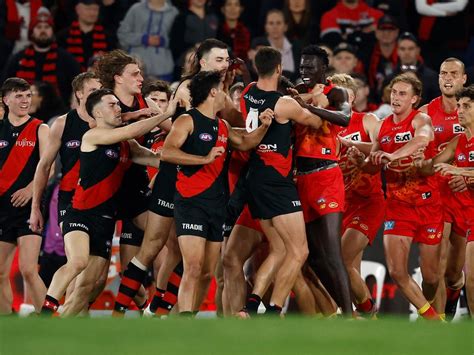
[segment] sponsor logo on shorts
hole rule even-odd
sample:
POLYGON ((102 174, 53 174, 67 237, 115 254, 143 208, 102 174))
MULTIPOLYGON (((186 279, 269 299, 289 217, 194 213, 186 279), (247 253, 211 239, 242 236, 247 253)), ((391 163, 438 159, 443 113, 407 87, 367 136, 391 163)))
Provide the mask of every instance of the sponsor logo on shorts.
POLYGON ((182 223, 182 227, 183 229, 199 231, 203 231, 203 225, 195 224, 186 223, 182 223))
POLYGON ((132 239, 132 233, 122 233, 121 236, 122 239, 132 239))
POLYGON ((72 228, 82 228, 88 231, 89 231, 89 228, 85 225, 81 223, 79 223, 71 222, 70 224, 69 222, 69 227, 72 228))
POLYGON ((212 141, 212 135, 208 133, 202 133, 199 135, 199 139, 203 140, 201 141, 207 141, 205 142, 212 141))
POLYGON ((301 202, 298 200, 294 201, 292 201, 292 205, 295 207, 297 207, 301 206, 301 202))
POLYGON ((442 126, 434 126, 434 132, 436 133, 440 133, 444 131, 444 127, 442 126))
POLYGON ((59 212, 60 216, 64 216, 66 214, 66 210, 64 208, 63 210, 59 210, 59 212))
POLYGON ((453 125, 453 132, 454 134, 458 134, 463 132, 465 131, 463 127, 458 123, 454 124, 453 125))
POLYGON ((425 192, 427 193, 422 193, 421 196, 423 200, 424 200, 428 199, 432 197, 432 193, 430 192, 425 192))
POLYGON ((79 140, 71 140, 66 143, 66 147, 69 148, 73 149, 78 148, 80 147, 81 143, 79 140))
POLYGON ((0 149, 7 147, 9 144, 9 142, 4 140, 0 140, 0 149))
POLYGON ((330 155, 332 151, 330 148, 322 148, 322 154, 326 155, 330 155))
POLYGON ((174 204, 163 200, 162 199, 158 199, 158 205, 169 209, 172 210, 174 209, 174 204))
POLYGON ((330 202, 328 206, 331 208, 335 209, 336 208, 339 206, 337 202, 330 202))
MULTIPOLYGON (((466 237, 470 237, 471 233, 471 229, 469 229, 471 228, 467 229, 466 233, 466 237)), ((1 229, 0 231, 0 236, 1 234, 1 229)))
POLYGON ((317 200, 317 204, 318 204, 320 209, 325 209, 326 207, 326 200, 324 198, 320 198, 317 200))
POLYGON ((468 161, 470 162, 474 162, 474 151, 470 151, 469 153, 469 157, 468 161))
POLYGON ((387 230, 393 230, 395 227, 395 221, 385 221, 384 224, 384 229, 387 230))
POLYGON ((34 147, 36 143, 35 141, 30 141, 25 138, 19 141, 17 140, 15 144, 16 146, 21 147, 34 147))
POLYGON ((413 137, 411 132, 409 131, 405 132, 396 133, 394 142, 397 143, 405 143, 410 141, 413 137))
POLYGON ((116 159, 119 158, 119 152, 116 151, 112 149, 107 149, 105 152, 106 156, 112 159, 116 159))
POLYGON ((436 233, 437 229, 438 228, 427 228, 427 232, 430 233, 436 233))
POLYGON ((380 143, 382 144, 386 144, 390 142, 391 141, 391 137, 389 136, 385 136, 381 138, 380 143))
POLYGON ((266 152, 273 152, 277 151, 277 144, 259 144, 258 147, 258 151, 265 153, 266 152))
POLYGON ((363 230, 368 231, 369 228, 368 227, 366 224, 360 223, 360 226, 363 230))
POLYGON ((225 225, 225 223, 223 227, 224 232, 226 232, 231 231, 233 227, 229 225, 225 225))

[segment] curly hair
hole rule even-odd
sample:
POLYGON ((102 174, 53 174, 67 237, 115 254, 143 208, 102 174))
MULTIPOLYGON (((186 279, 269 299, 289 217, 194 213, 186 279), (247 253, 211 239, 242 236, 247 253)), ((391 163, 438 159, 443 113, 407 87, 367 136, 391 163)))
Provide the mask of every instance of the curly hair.
POLYGON ((97 69, 97 75, 102 84, 104 88, 112 89, 113 90, 115 86, 115 82, 114 75, 122 75, 126 66, 129 64, 139 64, 137 60, 122 50, 114 50, 108 53, 107 53, 99 59, 97 69))

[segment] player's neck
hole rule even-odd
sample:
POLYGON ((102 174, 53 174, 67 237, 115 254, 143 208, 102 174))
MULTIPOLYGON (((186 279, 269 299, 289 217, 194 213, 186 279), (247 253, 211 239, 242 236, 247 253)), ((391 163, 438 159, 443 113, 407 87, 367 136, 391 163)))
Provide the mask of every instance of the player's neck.
POLYGON ((20 126, 26 122, 30 117, 28 114, 23 116, 18 116, 10 112, 8 115, 8 119, 11 124, 16 127, 19 126, 20 126))
POLYGON ((358 112, 364 112, 366 110, 368 103, 368 101, 367 100, 363 101, 354 103, 353 108, 358 112))
POLYGON ((441 98, 442 98, 441 101, 442 107, 444 112, 449 113, 456 111, 457 107, 457 101, 455 96, 449 97, 442 95, 441 98))
POLYGON ((120 101, 121 102, 125 105, 129 107, 132 107, 134 102, 134 95, 132 94, 125 88, 121 86, 116 85, 114 89, 114 93, 120 101))
POLYGON ((215 119, 214 100, 206 100, 206 101, 199 105, 197 108, 198 111, 205 116, 211 119, 215 119))
POLYGON ((398 123, 404 120, 410 115, 413 110, 413 108, 410 109, 402 113, 398 114, 394 113, 393 115, 393 119, 395 123, 398 123))
POLYGON ((276 91, 278 86, 278 81, 273 77, 263 78, 259 77, 256 85, 258 86, 256 87, 264 91, 276 91))
POLYGON ((81 103, 77 108, 77 112, 80 119, 88 123, 90 123, 93 119, 90 118, 89 114, 88 114, 84 104, 81 103))

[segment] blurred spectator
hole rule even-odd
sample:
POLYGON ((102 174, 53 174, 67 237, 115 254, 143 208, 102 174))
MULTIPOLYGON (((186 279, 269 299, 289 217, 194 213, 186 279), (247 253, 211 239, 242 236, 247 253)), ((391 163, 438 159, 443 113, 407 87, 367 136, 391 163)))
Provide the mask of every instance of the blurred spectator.
POLYGON ((321 44, 317 44, 320 48, 324 49, 328 55, 328 59, 329 63, 328 67, 330 71, 331 70, 333 69, 333 52, 332 48, 325 44, 319 43, 321 44))
POLYGON ((170 48, 170 32, 174 21, 178 14, 178 10, 168 2, 164 0, 142 0, 130 8, 120 26, 118 32, 118 36, 121 46, 132 55, 138 56, 144 64, 144 71, 146 75, 168 81, 173 81, 174 61, 170 48))
POLYGON ((317 40, 314 22, 312 20, 313 16, 310 0, 285 0, 283 11, 285 15, 288 25, 288 29, 286 33, 287 38, 291 41, 298 40, 302 43, 303 46, 313 43, 317 40))
POLYGON ((108 33, 98 21, 99 17, 99 0, 78 0, 75 10, 78 18, 68 27, 60 31, 57 35, 58 45, 66 50, 75 57, 76 61, 81 65, 81 70, 86 72, 88 60, 93 56, 103 52, 112 50, 115 46, 112 40, 115 36, 115 34, 108 33))
POLYGON ((354 80, 357 85, 357 90, 355 93, 355 98, 353 104, 353 109, 357 112, 372 112, 376 110, 380 106, 374 103, 369 102, 369 98, 370 90, 367 79, 364 75, 357 73, 353 73, 349 74, 354 78, 354 80))
POLYGON ((373 112, 378 118, 382 120, 392 114, 392 110, 390 102, 391 102, 391 91, 390 86, 387 85, 387 86, 383 88, 382 100, 382 104, 374 111, 373 112))
POLYGON ((218 17, 213 13, 209 13, 206 9, 207 0, 189 0, 189 5, 188 9, 178 15, 175 20, 172 29, 170 37, 170 46, 173 53, 174 59, 179 58, 184 51, 208 38, 215 38, 216 36, 219 23, 218 17))
POLYGON ((240 112, 241 112, 240 101, 241 95, 244 89, 244 83, 240 82, 236 82, 229 90, 229 94, 236 109, 240 112))
POLYGON ((227 44, 232 50, 232 55, 242 59, 247 60, 247 53, 250 48, 250 33, 248 29, 239 19, 243 9, 240 0, 225 0, 221 10, 224 16, 224 20, 220 27, 216 38, 227 44))
POLYGON ((262 47, 266 46, 270 46, 270 43, 266 37, 256 37, 258 38, 254 38, 251 42, 251 47, 248 53, 248 59, 246 63, 249 72, 252 80, 257 80, 258 76, 254 61, 257 51, 262 47))
POLYGON ((54 87, 50 83, 44 82, 34 82, 31 86, 32 100, 29 112, 28 112, 31 116, 39 119, 46 123, 51 119, 55 117, 63 114, 67 112, 67 110, 61 99, 58 95, 54 87))
POLYGON ((342 0, 332 9, 322 15, 321 22, 321 33, 320 35, 321 41, 333 47, 343 41, 349 42, 357 45, 363 41, 366 34, 373 32, 375 30, 377 21, 383 16, 383 12, 370 7, 362 0, 342 0))
POLYGON ((398 23, 402 29, 406 30, 408 28, 407 17, 407 6, 404 1, 396 0, 366 0, 366 3, 370 6, 384 12, 384 14, 389 15, 397 19, 398 23))
POLYGON ((388 84, 394 77, 402 73, 409 72, 413 72, 423 84, 422 99, 421 104, 427 103, 440 94, 438 82, 438 74, 432 69, 424 65, 421 59, 419 46, 416 38, 411 32, 405 32, 400 35, 398 42, 398 49, 397 51, 399 59, 399 64, 395 71, 391 76, 387 77, 384 86, 388 84))
POLYGON ((36 81, 42 81, 50 83, 62 97, 64 103, 68 102, 72 93, 71 84, 72 80, 80 71, 79 65, 73 57, 63 49, 58 47, 54 38, 53 27, 53 22, 50 12, 45 8, 40 8, 37 15, 30 24, 30 35, 31 45, 24 50, 10 57, 3 76, 3 80, 9 77, 17 76, 26 80, 31 84, 36 81))
POLYGON ((379 19, 375 33, 375 37, 362 44, 360 48, 359 55, 363 63, 368 63, 368 67, 365 68, 367 74, 369 85, 372 91, 371 95, 379 101, 382 95, 382 86, 385 78, 393 73, 398 64, 397 41, 400 29, 397 20, 388 14, 379 19))
POLYGON ((340 74, 338 73, 349 74, 354 72, 358 64, 357 51, 355 47, 347 43, 343 42, 334 48, 333 53, 332 65, 335 73, 340 74))
POLYGON ((267 38, 271 46, 281 52, 282 56, 282 63, 283 75, 287 76, 290 80, 294 80, 297 76, 301 54, 301 45, 297 40, 291 43, 285 35, 287 28, 284 15, 281 10, 273 9, 268 12, 265 27, 267 38))

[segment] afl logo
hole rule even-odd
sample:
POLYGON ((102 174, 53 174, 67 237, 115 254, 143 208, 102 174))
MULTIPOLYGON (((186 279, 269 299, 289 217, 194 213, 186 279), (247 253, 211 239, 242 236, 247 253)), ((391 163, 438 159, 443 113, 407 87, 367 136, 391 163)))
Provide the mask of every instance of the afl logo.
POLYGON ((117 151, 110 149, 109 149, 105 151, 106 156, 113 159, 117 159, 119 157, 119 153, 117 151))
POLYGON ((78 148, 80 147, 81 143, 80 141, 76 140, 71 140, 66 143, 66 147, 69 148, 73 149, 78 148))
POLYGON ((457 157, 457 161, 462 162, 466 161, 466 157, 464 153, 460 153, 457 157))
POLYGON ((8 141, 2 140, 0 140, 0 149, 7 147, 9 145, 8 141))
POLYGON ((385 144, 390 142, 391 141, 391 137, 389 136, 384 136, 380 141, 381 144, 385 144))
POLYGON ((201 141, 205 141, 207 142, 212 140, 213 139, 211 134, 207 133, 203 133, 199 135, 199 139, 203 140, 201 141))

